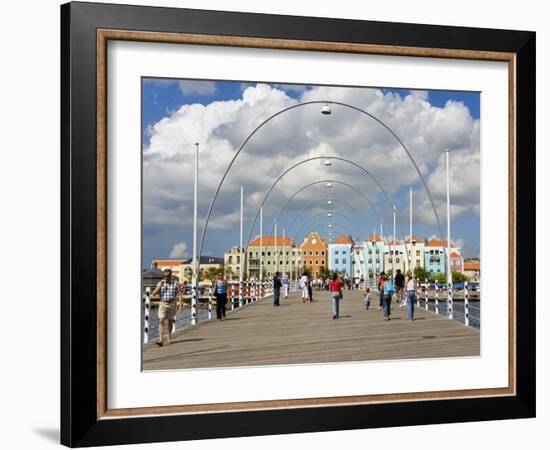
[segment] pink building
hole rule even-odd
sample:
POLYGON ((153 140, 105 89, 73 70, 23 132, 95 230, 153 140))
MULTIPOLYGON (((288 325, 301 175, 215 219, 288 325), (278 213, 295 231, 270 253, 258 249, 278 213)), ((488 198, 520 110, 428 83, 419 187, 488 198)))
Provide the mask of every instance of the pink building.
POLYGON ((464 265, 462 256, 455 251, 451 253, 450 257, 450 261, 451 271, 454 272, 463 272, 464 268, 464 265))

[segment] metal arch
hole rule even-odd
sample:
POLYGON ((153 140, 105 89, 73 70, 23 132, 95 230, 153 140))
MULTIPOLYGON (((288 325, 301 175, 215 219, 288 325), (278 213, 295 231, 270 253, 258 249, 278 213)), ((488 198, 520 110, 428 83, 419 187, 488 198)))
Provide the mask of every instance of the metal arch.
POLYGON ((323 183, 336 183, 341 184, 350 188, 356 191, 360 195, 367 200, 368 203, 375 213, 378 219, 378 220, 382 220, 376 211, 374 207, 366 195, 362 192, 356 188, 354 186, 342 181, 331 179, 325 179, 323 180, 319 180, 308 184, 304 186, 298 190, 289 198, 276 216, 273 222, 277 222, 280 216, 286 207, 292 200, 297 195, 304 190, 316 184, 323 183))
MULTIPOLYGON (((290 110, 300 107, 313 104, 332 104, 346 107, 364 114, 373 119, 380 124, 392 134, 403 148, 414 166, 424 186, 430 201, 441 235, 443 235, 440 221, 430 192, 423 176, 414 159, 402 141, 389 126, 375 116, 362 109, 346 103, 328 100, 317 100, 315 101, 304 102, 292 105, 277 112, 272 115, 259 124, 246 138, 236 152, 224 174, 217 188, 208 211, 203 230, 199 250, 199 255, 202 254, 202 250, 204 239, 208 226, 210 216, 220 190, 228 173, 236 159, 244 147, 249 141, 263 126, 276 117, 290 110)), ((386 197, 391 204, 394 203, 386 195, 386 197)), ((383 188, 379 185, 383 192, 383 188)))
POLYGON ((331 198, 324 198, 326 199, 321 199, 314 201, 307 205, 298 212, 290 224, 290 226, 286 229, 289 233, 292 228, 292 227, 300 215, 306 210, 315 204, 329 200, 333 200, 338 201, 338 202, 347 206, 360 216, 363 220, 364 218, 366 223, 367 222, 369 221, 354 207, 348 203, 342 200, 331 198))
MULTIPOLYGON (((297 238, 305 225, 307 223, 315 218, 322 216, 326 217, 326 213, 319 213, 310 217, 302 223, 299 229, 294 234, 295 238, 296 236, 297 238)), ((352 219, 345 215, 340 213, 334 213, 332 214, 337 215, 345 218, 346 219, 356 227, 359 232, 359 237, 360 237, 364 238, 364 234, 361 230, 361 229, 352 219)))
MULTIPOLYGON (((284 171, 274 182, 262 201, 259 207, 249 232, 247 243, 250 242, 251 236, 255 225, 258 219, 260 211, 274 188, 281 179, 289 172, 300 165, 315 160, 324 159, 328 159, 340 161, 350 164, 360 169, 375 181, 382 191, 387 200, 389 201, 387 194, 381 186, 377 179, 366 169, 360 165, 348 159, 337 156, 325 156, 311 157, 296 163, 284 171)), ((366 198, 378 218, 380 219, 380 217, 372 203, 366 198)), ((394 206, 390 200, 390 205, 393 211, 394 206)), ((403 236, 403 232, 400 225, 401 236, 403 236)))

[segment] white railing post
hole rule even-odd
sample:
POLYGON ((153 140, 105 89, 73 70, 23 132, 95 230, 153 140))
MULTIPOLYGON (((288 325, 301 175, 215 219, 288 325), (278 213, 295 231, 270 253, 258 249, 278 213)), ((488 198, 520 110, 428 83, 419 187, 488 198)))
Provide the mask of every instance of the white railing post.
POLYGON ((447 292, 448 312, 448 317, 451 321, 453 318, 453 293, 452 284, 448 283, 447 284, 447 292))
POLYGON ((149 321, 150 315, 151 295, 151 291, 149 287, 147 287, 145 291, 144 302, 144 342, 146 345, 149 341, 149 321))
POLYGON ((439 314, 439 287, 437 283, 435 286, 435 312, 438 316, 439 314))
POLYGON ((429 310, 429 299, 428 295, 429 289, 428 281, 429 280, 425 279, 425 286, 426 284, 425 293, 425 309, 428 310, 429 310))
POLYGON ((234 310, 235 308, 234 288, 234 282, 230 283, 230 290, 231 288, 230 296, 231 306, 231 310, 234 310))
POLYGON ((239 293, 238 295, 239 307, 242 307, 243 303, 243 281, 241 280, 239 280, 239 293))
POLYGON ((208 319, 210 320, 212 317, 212 300, 213 292, 212 285, 211 287, 210 285, 208 295, 209 293, 208 308, 208 319))
POLYGON ((466 280, 464 283, 464 307, 465 325, 469 327, 469 304, 468 287, 468 283, 466 280))
POLYGON ((191 325, 196 325, 197 321, 197 304, 198 296, 197 298, 198 289, 197 284, 196 277, 197 276, 193 275, 194 280, 195 280, 192 285, 192 289, 191 310, 191 325))

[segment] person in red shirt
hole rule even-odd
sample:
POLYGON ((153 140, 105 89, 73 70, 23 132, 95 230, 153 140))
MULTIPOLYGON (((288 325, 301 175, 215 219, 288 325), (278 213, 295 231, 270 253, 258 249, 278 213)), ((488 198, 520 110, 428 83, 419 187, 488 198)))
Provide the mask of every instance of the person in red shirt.
POLYGON ((329 284, 329 290, 331 294, 332 302, 333 319, 339 319, 339 301, 343 298, 342 289, 342 282, 338 278, 337 274, 334 273, 331 280, 329 284))

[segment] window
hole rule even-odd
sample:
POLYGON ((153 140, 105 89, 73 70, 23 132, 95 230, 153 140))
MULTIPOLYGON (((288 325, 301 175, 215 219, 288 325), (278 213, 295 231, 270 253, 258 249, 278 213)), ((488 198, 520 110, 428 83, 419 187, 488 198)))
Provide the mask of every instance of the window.
POLYGON ((379 264, 380 262, 380 260, 378 259, 376 259, 376 264, 379 264))
POLYGON ((343 259, 342 262, 344 264, 346 264, 346 259, 343 259))
POLYGON ((317 250, 315 253, 316 256, 319 256, 319 252, 317 250))
POLYGON ((400 261, 400 259, 398 258, 396 258, 396 263, 399 263, 400 261))
POLYGON ((265 252, 262 252, 262 256, 265 256, 265 252))
POLYGON ((337 250, 335 250, 335 254, 338 255, 339 253, 339 251, 337 250))
POLYGON ((420 261, 418 258, 416 261, 416 265, 420 265, 420 261))
POLYGON ((232 264, 232 258, 231 254, 228 258, 228 263, 231 264, 232 264))
POLYGON ((372 250, 369 250, 368 253, 368 255, 372 255, 372 250))
POLYGON ((364 261, 362 260, 359 262, 362 264, 364 264, 364 261))
POLYGON ((372 258, 369 258, 368 261, 369 264, 372 264, 372 258))
POLYGON ((359 251, 356 251, 356 255, 359 255, 359 251))
POLYGON ((268 256, 271 256, 271 252, 269 250, 267 253, 268 256))
POLYGON ((417 250, 416 252, 416 256, 420 256, 420 250, 417 250))
MULTIPOLYGON (((324 256, 325 254, 325 252, 323 251, 321 251, 321 256, 324 256)), ((344 251, 344 253, 345 253, 345 252, 344 251)))
POLYGON ((318 265, 319 265, 319 261, 317 260, 315 260, 315 264, 318 265))
POLYGON ((271 265, 271 261, 268 260, 267 263, 267 265, 271 265))
POLYGON ((339 259, 335 259, 335 264, 339 264, 339 259))
POLYGON ((309 256, 312 256, 313 252, 311 251, 309 251, 309 256))
POLYGON ((239 264, 240 264, 240 256, 237 256, 236 259, 236 263, 239 264))
POLYGON ((343 255, 346 255, 346 251, 344 249, 342 252, 343 255))
POLYGON ((375 253, 377 255, 379 255, 379 250, 377 249, 375 253))
POLYGON ((311 259, 309 262, 310 267, 312 264, 313 266, 313 262, 311 259))

